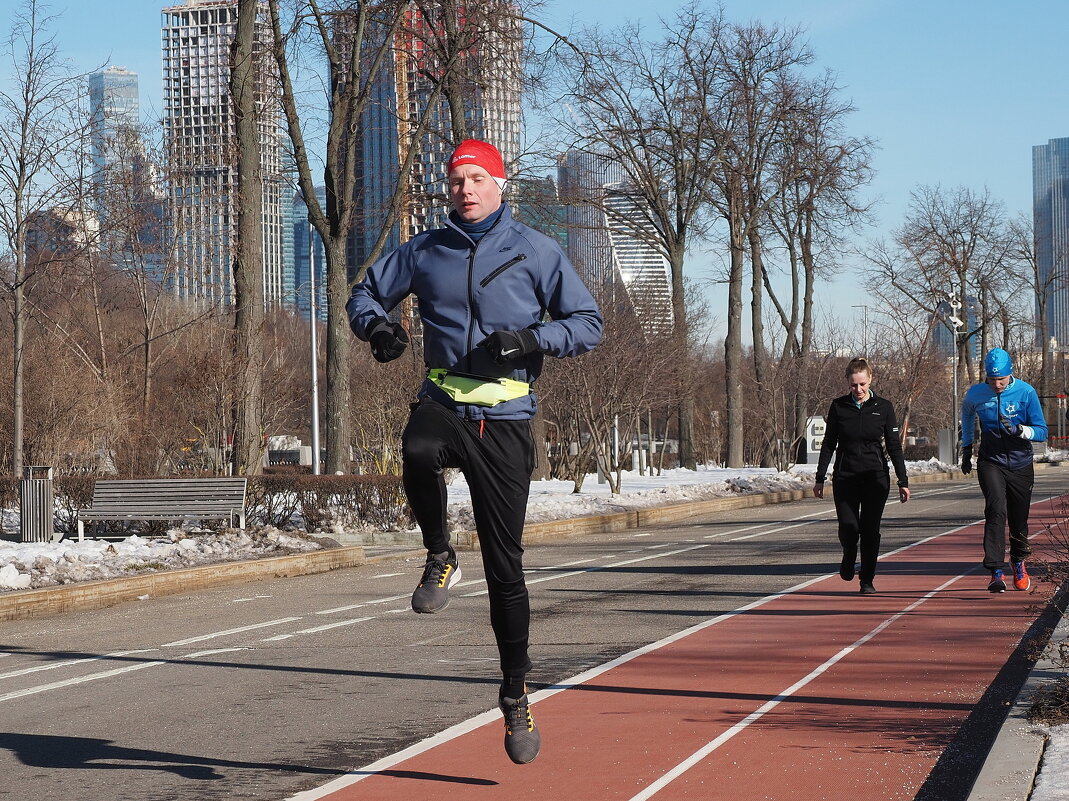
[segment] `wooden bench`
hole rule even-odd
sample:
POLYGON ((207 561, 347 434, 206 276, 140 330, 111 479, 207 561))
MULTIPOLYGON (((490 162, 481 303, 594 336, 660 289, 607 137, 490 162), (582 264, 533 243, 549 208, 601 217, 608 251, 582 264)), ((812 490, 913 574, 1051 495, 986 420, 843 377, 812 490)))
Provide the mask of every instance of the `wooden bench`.
POLYGON ((91 507, 77 512, 78 541, 85 540, 84 523, 88 521, 176 521, 218 519, 226 519, 229 525, 244 529, 246 524, 245 511, 246 478, 211 478, 198 479, 99 480, 95 483, 91 507))

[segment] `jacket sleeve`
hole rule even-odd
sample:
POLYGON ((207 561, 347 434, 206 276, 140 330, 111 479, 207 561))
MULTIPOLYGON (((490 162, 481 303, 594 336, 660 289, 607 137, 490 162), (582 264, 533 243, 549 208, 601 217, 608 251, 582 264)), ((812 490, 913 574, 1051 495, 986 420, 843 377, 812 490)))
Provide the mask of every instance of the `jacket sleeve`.
POLYGON ((884 441, 886 449, 895 471, 899 487, 908 487, 908 478, 902 450, 900 429, 893 404, 888 401, 888 411, 885 417, 884 432, 884 441))
POLYGON ((410 293, 412 277, 412 262, 409 249, 404 245, 371 265, 363 281, 355 285, 346 307, 351 330, 361 340, 367 341, 367 328, 376 317, 384 317, 410 293))
POLYGON ((835 412, 834 401, 830 406, 826 418, 825 434, 822 442, 815 479, 818 483, 822 483, 826 480, 828 468, 833 454, 837 446, 838 438, 838 422, 835 412))
POLYGON ((970 394, 967 390, 962 400, 960 421, 961 427, 961 443, 962 447, 967 447, 972 445, 974 440, 975 414, 975 407, 973 402, 970 398, 970 394))
POLYGON ((1031 389, 1028 393, 1024 418, 1024 422, 1031 430, 1031 436, 1027 438, 1034 442, 1042 442, 1046 440, 1048 435, 1048 428, 1039 398, 1035 390, 1031 389))
POLYGON ((555 357, 575 356, 593 349, 601 341, 603 330, 603 318, 593 297, 571 263, 554 242, 544 253, 539 288, 543 304, 551 319, 533 328, 541 351, 555 357))

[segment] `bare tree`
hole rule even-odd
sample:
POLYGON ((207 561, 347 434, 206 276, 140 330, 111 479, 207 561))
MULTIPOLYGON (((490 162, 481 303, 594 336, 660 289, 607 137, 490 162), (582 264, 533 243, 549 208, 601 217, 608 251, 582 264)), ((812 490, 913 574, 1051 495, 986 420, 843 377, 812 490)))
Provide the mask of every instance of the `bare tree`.
POLYGON ((813 299, 819 279, 830 275, 838 267, 838 254, 845 251, 844 233, 866 218, 867 208, 858 199, 857 190, 869 180, 872 143, 870 139, 847 136, 844 124, 853 107, 838 97, 839 90, 829 74, 819 79, 800 85, 796 105, 786 120, 782 146, 775 158, 772 178, 779 186, 769 207, 769 223, 780 243, 779 250, 790 278, 787 298, 779 297, 767 269, 762 269, 764 287, 782 331, 778 372, 783 373, 785 387, 792 395, 788 420, 791 441, 801 442, 812 402, 805 391, 814 341, 813 299))
MULTIPOLYGON (((264 369, 263 336, 265 314, 262 265, 263 251, 262 233, 263 181, 261 166, 260 129, 264 115, 258 109, 265 104, 262 90, 265 61, 254 54, 260 0, 238 0, 236 31, 231 45, 230 62, 230 98, 233 105, 235 125, 237 216, 233 269, 235 294, 234 335, 234 359, 237 380, 241 388, 235 410, 231 463, 233 475, 245 473, 253 475, 261 472, 264 439, 259 415, 262 403, 264 369)), ((274 120, 274 114, 266 114, 266 120, 274 120)))
MULTIPOLYGON (((625 179, 614 191, 631 202, 619 204, 600 196, 572 199, 599 207, 612 225, 659 251, 670 265, 674 359, 684 365, 689 359, 688 327, 683 268, 687 249, 707 236, 710 221, 708 195, 711 176, 721 157, 721 141, 714 126, 715 112, 722 104, 725 92, 721 55, 722 15, 691 3, 662 24, 662 39, 650 43, 635 24, 612 31, 591 31, 576 41, 579 52, 566 55, 574 82, 557 107, 556 121, 568 146, 617 164, 625 179)), ((685 395, 680 400, 679 424, 681 463, 695 466, 693 443, 694 397, 685 395)))
POLYGON ((868 283, 871 292, 889 304, 908 302, 931 317, 941 314, 939 305, 951 298, 961 305, 962 330, 955 335, 958 360, 958 387, 977 380, 977 367, 970 357, 968 344, 977 337, 982 338, 986 349, 992 323, 998 318, 1005 303, 1007 269, 1014 259, 1002 205, 986 191, 976 192, 963 187, 947 190, 937 186, 923 186, 913 191, 903 225, 895 234, 893 244, 876 243, 864 254, 872 267, 868 283), (967 325, 971 318, 976 325, 967 325))
POLYGON ((3 54, 9 62, 10 89, 0 89, 0 223, 11 269, 0 276, 13 331, 12 411, 13 415, 11 462, 14 473, 21 474, 24 461, 24 361, 27 281, 31 276, 26 260, 28 224, 34 215, 57 203, 68 187, 63 167, 72 147, 82 143, 86 120, 79 110, 84 76, 74 74, 61 57, 49 28, 54 20, 43 2, 27 0, 17 12, 3 54))

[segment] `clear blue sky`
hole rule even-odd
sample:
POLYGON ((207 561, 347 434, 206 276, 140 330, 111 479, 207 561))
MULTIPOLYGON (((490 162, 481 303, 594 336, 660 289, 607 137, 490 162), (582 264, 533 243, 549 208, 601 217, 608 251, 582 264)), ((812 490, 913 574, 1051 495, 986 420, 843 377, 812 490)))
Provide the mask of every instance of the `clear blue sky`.
MULTIPOLYGON (((877 175, 868 192, 871 199, 879 199, 877 233, 887 233, 900 223, 911 189, 924 183, 987 189, 1013 213, 1031 211, 1031 146, 1069 135, 1069 71, 1065 57, 1069 15, 1068 0, 850 0, 724 0, 727 18, 801 25, 816 57, 816 69, 831 68, 857 109, 850 124, 852 134, 877 138, 880 148, 873 159, 877 175)), ((117 5, 103 0, 85 0, 52 8, 61 15, 56 28, 60 47, 80 70, 111 63, 139 72, 144 115, 158 117, 160 101, 160 4, 138 0, 117 5)), ((632 18, 654 28, 656 8, 668 13, 675 7, 642 0, 589 0, 579 3, 549 0, 542 14, 555 28, 567 29, 572 23, 610 27, 632 18)), ((825 293, 845 309, 854 301, 847 288, 855 282, 844 278, 825 293)), ((0 32, 6 33, 19 0, 0 0, 0 32)), ((704 260, 695 256, 692 272, 700 277, 704 260)))

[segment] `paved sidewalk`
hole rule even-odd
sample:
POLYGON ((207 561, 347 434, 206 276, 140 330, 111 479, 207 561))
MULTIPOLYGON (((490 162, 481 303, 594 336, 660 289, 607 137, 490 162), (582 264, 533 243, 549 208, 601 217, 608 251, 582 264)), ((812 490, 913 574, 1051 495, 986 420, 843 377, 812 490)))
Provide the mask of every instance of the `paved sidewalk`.
MULTIPOLYGON (((1026 801, 1030 797, 1046 744, 1046 737, 1043 727, 1029 722, 1027 717, 1034 694, 1042 687, 1064 676, 1064 671, 1058 668, 1048 658, 1042 658, 1035 665, 1021 689, 1015 704, 1011 707, 968 797, 968 801, 1026 801)), ((1052 642, 1069 640, 1069 617, 1062 617, 1051 637, 1052 642)))

